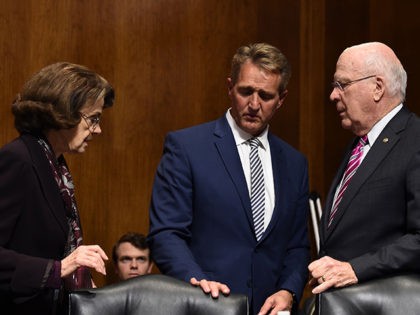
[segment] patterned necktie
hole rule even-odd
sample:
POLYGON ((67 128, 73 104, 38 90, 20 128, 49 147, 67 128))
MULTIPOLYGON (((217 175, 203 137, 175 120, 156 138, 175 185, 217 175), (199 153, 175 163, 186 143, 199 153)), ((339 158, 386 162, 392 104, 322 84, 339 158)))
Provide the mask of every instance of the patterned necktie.
POLYGON ((350 181, 352 177, 355 173, 360 164, 363 153, 364 147, 368 142, 367 134, 359 139, 358 143, 353 149, 345 171, 343 177, 342 183, 337 194, 336 195, 330 215, 328 224, 328 228, 330 226, 335 216, 338 209, 338 206, 341 201, 350 181))
POLYGON ((249 140, 251 148, 250 155, 251 187, 251 206, 253 217, 255 234, 258 241, 259 241, 264 231, 264 223, 265 201, 265 194, 264 175, 261 161, 258 153, 258 149, 260 142, 257 138, 253 138, 249 140))

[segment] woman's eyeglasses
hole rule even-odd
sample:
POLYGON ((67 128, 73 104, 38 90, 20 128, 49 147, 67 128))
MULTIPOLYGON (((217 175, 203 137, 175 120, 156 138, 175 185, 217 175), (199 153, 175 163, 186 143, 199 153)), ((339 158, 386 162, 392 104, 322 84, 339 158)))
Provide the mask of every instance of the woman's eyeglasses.
POLYGON ((97 113, 96 115, 88 116, 82 113, 80 113, 81 116, 87 125, 89 129, 93 132, 100 122, 101 117, 97 113))

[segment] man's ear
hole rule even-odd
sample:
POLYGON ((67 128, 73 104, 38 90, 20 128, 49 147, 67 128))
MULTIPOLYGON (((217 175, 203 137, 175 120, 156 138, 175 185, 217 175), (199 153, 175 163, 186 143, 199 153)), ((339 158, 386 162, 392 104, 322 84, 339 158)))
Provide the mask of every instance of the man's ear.
POLYGON ((152 270, 153 266, 153 262, 150 262, 149 266, 147 270, 146 274, 150 274, 152 270))
POLYGON ((232 79, 229 77, 228 77, 226 82, 227 82, 228 91, 228 95, 231 96, 232 96, 232 90, 234 85, 232 79))
POLYGON ((288 90, 284 90, 279 96, 278 105, 277 103, 276 109, 278 109, 282 106, 285 99, 288 93, 288 90))
POLYGON ((385 85, 382 77, 378 76, 376 76, 376 83, 375 88, 373 94, 374 100, 375 102, 379 102, 383 96, 385 92, 385 85))

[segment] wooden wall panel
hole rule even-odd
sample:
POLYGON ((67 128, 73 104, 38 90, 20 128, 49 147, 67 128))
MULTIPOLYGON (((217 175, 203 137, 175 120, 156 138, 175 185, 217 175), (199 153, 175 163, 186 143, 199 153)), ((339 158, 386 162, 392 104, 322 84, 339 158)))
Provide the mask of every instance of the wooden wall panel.
POLYGON ((324 124, 325 107, 322 101, 324 96, 325 84, 325 75, 324 70, 325 62, 324 58, 325 48, 325 1, 321 0, 315 2, 310 0, 301 1, 300 18, 300 57, 299 88, 300 102, 299 106, 300 120, 300 143, 299 147, 303 153, 307 156, 309 163, 310 189, 315 190, 322 195, 323 191, 319 189, 324 186, 324 166, 323 162, 325 149, 324 135, 325 133, 324 124))

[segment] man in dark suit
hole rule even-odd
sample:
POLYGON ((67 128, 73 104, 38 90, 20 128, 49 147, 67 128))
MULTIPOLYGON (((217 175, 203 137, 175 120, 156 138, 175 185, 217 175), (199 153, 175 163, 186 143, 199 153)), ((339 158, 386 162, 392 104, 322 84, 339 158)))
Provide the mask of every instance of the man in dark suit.
POLYGON ((277 48, 266 44, 255 44, 239 48, 232 61, 232 72, 227 84, 232 107, 218 120, 168 134, 165 142, 163 156, 156 174, 150 211, 150 230, 149 239, 153 258, 161 272, 191 282, 216 298, 221 290, 222 294, 241 293, 248 295, 252 314, 276 314, 280 310, 291 309, 294 300, 299 301, 307 276, 307 264, 309 256, 307 234, 308 179, 306 159, 297 151, 268 131, 268 123, 283 102, 287 94, 286 86, 290 77, 290 68, 286 58, 277 48), (258 158, 262 165, 263 181, 262 198, 255 202, 255 181, 251 178, 255 165, 249 158, 251 147, 250 138, 257 138, 258 158), (262 204, 263 211, 261 217, 251 205, 262 204))
POLYGON ((374 42, 351 47, 345 50, 340 56, 337 62, 332 91, 330 98, 336 105, 343 128, 351 130, 357 137, 354 144, 361 138, 365 139, 356 155, 351 147, 337 173, 328 196, 320 230, 321 247, 320 258, 309 265, 313 285, 318 285, 313 289, 313 293, 320 293, 332 287, 341 287, 399 272, 420 270, 420 129, 420 119, 403 105, 405 94, 407 78, 406 72, 395 54, 389 47, 381 43, 374 42), (348 164, 352 170, 348 173, 348 164))

